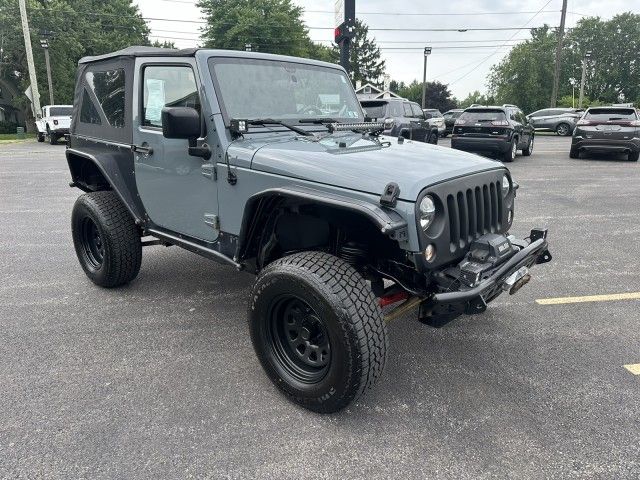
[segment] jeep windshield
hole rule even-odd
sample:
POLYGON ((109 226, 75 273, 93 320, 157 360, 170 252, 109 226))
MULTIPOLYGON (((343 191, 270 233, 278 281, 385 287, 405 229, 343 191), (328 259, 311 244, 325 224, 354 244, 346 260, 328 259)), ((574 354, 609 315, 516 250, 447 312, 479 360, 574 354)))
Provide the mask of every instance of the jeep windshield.
POLYGON ((72 107, 51 107, 49 113, 50 116, 71 116, 72 114, 72 107))
POLYGON ((336 68, 287 61, 246 58, 218 58, 214 57, 209 60, 209 65, 225 121, 228 125, 229 119, 271 119, 290 123, 307 123, 311 119, 317 121, 326 118, 341 122, 361 122, 365 119, 350 81, 344 72, 336 68))

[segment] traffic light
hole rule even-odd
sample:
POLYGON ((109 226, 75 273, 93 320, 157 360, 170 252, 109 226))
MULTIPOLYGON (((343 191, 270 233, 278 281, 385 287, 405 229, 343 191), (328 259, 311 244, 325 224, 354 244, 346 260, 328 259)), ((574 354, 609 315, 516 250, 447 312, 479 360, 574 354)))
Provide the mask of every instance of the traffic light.
POLYGON ((355 22, 351 21, 346 21, 335 28, 334 33, 334 39, 335 43, 340 43, 344 40, 353 38, 355 35, 355 22))

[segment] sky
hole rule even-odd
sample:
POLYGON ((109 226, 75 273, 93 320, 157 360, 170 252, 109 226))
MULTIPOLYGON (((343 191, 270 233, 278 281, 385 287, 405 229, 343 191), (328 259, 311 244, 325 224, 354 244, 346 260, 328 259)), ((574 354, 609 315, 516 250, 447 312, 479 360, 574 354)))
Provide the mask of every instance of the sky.
MULTIPOLYGON (((461 99, 476 90, 486 92, 486 79, 491 67, 502 59, 515 42, 529 37, 528 28, 544 25, 559 26, 562 0, 356 0, 356 16, 367 24, 382 51, 387 73, 395 80, 409 82, 416 78, 421 80, 423 71, 423 48, 428 45, 432 47, 432 53, 428 58, 426 79, 440 81, 449 85, 454 96, 461 99), (456 31, 416 31, 416 29, 452 29, 456 31), (509 30, 469 30, 499 28, 509 30)), ((153 40, 171 40, 180 48, 198 46, 199 24, 188 21, 202 21, 201 11, 195 6, 196 0, 134 0, 139 6, 144 17, 172 19, 170 21, 148 20, 153 40)), ((640 0, 568 0, 566 27, 571 29, 582 16, 599 16, 605 20, 625 11, 640 12, 640 0)), ((335 0, 292 0, 306 10, 303 19, 309 30, 311 39, 329 45, 333 38, 335 0)))

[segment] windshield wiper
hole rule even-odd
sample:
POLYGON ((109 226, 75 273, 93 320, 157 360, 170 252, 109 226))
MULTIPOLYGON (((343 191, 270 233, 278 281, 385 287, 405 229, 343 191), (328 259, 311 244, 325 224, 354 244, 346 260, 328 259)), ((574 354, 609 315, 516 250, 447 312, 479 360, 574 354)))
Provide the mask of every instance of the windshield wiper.
POLYGON ((279 125, 284 127, 292 131, 304 136, 314 136, 314 134, 303 129, 289 124, 282 121, 268 118, 266 119, 252 119, 247 121, 248 124, 253 125, 279 125))

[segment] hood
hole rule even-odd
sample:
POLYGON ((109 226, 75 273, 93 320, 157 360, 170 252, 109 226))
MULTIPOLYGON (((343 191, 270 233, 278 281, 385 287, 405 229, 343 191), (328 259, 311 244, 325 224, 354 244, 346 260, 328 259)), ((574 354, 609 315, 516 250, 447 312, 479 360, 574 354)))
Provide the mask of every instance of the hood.
POLYGON ((234 142, 229 148, 229 155, 242 165, 250 163, 251 169, 377 195, 382 194, 387 184, 394 182, 400 186, 400 200, 415 201, 423 188, 452 178, 505 167, 500 163, 472 154, 424 143, 407 140, 400 144, 395 137, 367 137, 349 132, 325 136, 320 140, 311 140, 307 137, 293 136, 289 134, 259 138, 255 137, 234 142))

